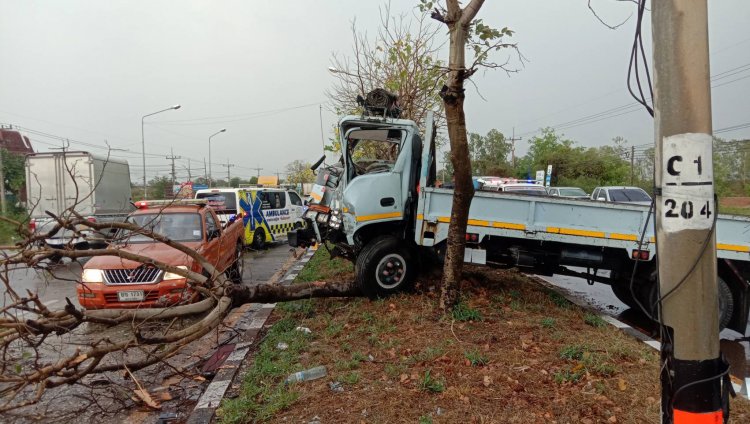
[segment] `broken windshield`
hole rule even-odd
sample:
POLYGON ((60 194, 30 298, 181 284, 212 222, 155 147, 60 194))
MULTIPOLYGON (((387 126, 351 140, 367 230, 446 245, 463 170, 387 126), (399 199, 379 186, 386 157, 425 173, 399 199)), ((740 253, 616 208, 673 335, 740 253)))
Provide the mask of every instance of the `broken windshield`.
POLYGON ((374 129, 371 130, 356 130, 351 132, 348 136, 348 155, 354 170, 353 176, 372 173, 387 172, 391 171, 398 157, 402 141, 402 130, 374 129))

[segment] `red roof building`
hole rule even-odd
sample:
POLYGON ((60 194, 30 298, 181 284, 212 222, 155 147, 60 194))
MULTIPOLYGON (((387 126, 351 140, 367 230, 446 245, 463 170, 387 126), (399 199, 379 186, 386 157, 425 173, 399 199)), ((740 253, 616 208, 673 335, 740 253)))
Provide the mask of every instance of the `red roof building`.
POLYGON ((34 151, 29 138, 17 131, 12 129, 2 128, 0 131, 0 146, 4 148, 10 152, 23 155, 31 153, 34 153, 34 151))

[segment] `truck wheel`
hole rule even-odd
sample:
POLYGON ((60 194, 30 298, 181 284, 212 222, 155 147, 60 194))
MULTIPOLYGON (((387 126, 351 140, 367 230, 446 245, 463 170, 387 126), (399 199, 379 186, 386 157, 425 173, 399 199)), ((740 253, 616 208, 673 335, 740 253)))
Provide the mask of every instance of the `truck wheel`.
MULTIPOLYGON (((625 282, 627 283, 621 284, 616 283, 609 286, 613 293, 621 302, 634 309, 639 308, 633 296, 630 291, 629 282, 625 282)), ((637 287, 633 289, 637 291, 637 287)))
POLYGON ((416 273, 417 261, 412 250, 396 237, 388 235, 375 238, 366 245, 360 253, 355 264, 356 279, 358 285, 364 294, 371 298, 387 296, 407 289, 413 284, 416 273))
POLYGON ((717 276, 718 288, 719 312, 719 326, 720 330, 726 328, 732 318, 734 310, 734 302, 732 293, 728 285, 724 280, 717 276))
POLYGON ((227 270, 227 276, 233 283, 241 284, 243 275, 244 268, 243 255, 243 243, 240 241, 237 242, 235 257, 234 261, 227 270))
MULTIPOLYGON (((734 302, 732 293, 725 281, 717 276, 718 288, 719 314, 719 329, 721 330, 727 327, 733 315, 734 309, 734 302)), ((639 299, 645 307, 650 308, 649 312, 655 318, 657 318, 658 309, 656 305, 658 300, 656 285, 641 286, 640 294, 641 296, 639 299)))
POLYGON ((252 247, 257 250, 261 250, 265 247, 266 239, 265 231, 261 228, 254 230, 253 237, 252 247))

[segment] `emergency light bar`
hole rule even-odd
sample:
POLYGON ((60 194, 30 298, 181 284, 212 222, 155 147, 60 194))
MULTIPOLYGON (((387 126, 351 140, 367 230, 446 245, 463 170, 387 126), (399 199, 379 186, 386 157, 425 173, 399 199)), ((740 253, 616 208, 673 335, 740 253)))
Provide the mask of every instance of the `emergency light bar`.
POLYGON ((173 205, 178 206, 193 205, 204 206, 208 204, 207 200, 203 199, 167 199, 163 200, 144 200, 135 202, 135 206, 139 209, 147 209, 151 207, 165 206, 169 206, 173 205))

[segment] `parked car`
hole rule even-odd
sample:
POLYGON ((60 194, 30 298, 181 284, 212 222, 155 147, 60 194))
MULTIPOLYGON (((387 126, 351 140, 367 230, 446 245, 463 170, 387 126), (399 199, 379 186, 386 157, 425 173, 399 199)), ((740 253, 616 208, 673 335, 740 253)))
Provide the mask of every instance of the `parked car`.
MULTIPOLYGON (((241 282, 243 269, 242 257, 243 249, 243 234, 242 219, 232 218, 226 226, 222 226, 214 209, 206 206, 207 201, 183 200, 140 201, 136 203, 138 209, 129 215, 126 221, 165 236, 202 254, 209 262, 235 282, 241 282)), ((116 256, 95 256, 84 265, 80 284, 76 287, 80 305, 88 309, 161 307, 192 302, 199 297, 198 293, 187 284, 187 279, 179 274, 163 271, 155 267, 116 256)), ((113 247, 131 253, 143 255, 171 266, 200 273, 204 268, 187 254, 137 232, 120 231, 113 242, 113 247)))
POLYGON ((257 249, 263 248, 267 243, 286 239, 288 232, 301 226, 305 205, 297 192, 290 189, 257 186, 240 188, 219 188, 198 190, 195 195, 196 199, 204 199, 208 201, 208 205, 215 209, 221 222, 225 223, 233 216, 241 217, 244 225, 243 238, 244 245, 250 245, 257 249))
POLYGON ((486 190, 497 191, 501 183, 502 179, 503 178, 491 176, 480 176, 476 178, 476 183, 479 187, 477 188, 481 190, 486 190))
POLYGON ((520 194, 542 196, 546 196, 548 193, 544 186, 540 184, 528 182, 514 182, 512 183, 505 183, 500 186, 498 191, 502 192, 506 192, 520 194))
POLYGON ((556 196, 565 198, 582 199, 588 199, 591 197, 583 189, 576 187, 551 187, 547 189, 549 196, 556 196))
POLYGON ((606 186, 595 188, 591 196, 592 200, 611 202, 626 203, 645 205, 650 205, 652 201, 651 197, 642 189, 638 187, 620 186, 606 186))

